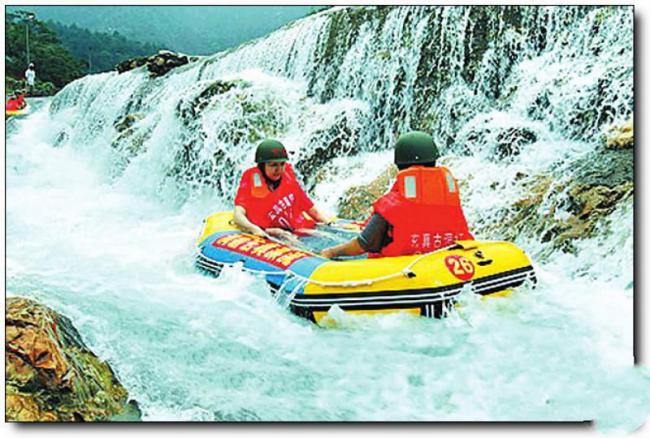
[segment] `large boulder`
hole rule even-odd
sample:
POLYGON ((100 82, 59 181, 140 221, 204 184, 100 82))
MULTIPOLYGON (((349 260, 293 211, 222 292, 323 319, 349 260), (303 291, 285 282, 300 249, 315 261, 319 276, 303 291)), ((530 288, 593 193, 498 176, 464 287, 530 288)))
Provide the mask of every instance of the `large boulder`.
POLYGON ((11 421, 30 422, 109 421, 113 420, 128 421, 140 420, 141 414, 136 402, 129 399, 127 390, 121 385, 111 367, 96 356, 87 348, 69 319, 32 300, 18 297, 7 298, 6 309, 5 370, 6 376, 6 420, 11 421))

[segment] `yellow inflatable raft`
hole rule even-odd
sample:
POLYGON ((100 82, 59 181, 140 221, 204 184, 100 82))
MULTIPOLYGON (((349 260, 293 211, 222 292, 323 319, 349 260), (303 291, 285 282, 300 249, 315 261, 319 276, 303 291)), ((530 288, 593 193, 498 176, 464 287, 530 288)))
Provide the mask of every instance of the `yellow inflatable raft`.
POLYGON ((464 287, 470 287, 473 292, 483 296, 503 295, 527 281, 535 282, 535 276, 529 257, 513 243, 492 241, 457 241, 453 245, 425 254, 386 258, 335 260, 326 259, 309 249, 254 236, 243 232, 233 224, 233 212, 220 212, 207 217, 198 243, 196 265, 200 270, 217 276, 224 265, 239 264, 242 268, 263 274, 277 300, 284 303, 293 312, 319 323, 334 305, 346 312, 370 314, 374 313, 403 312, 430 317, 441 317, 464 287))

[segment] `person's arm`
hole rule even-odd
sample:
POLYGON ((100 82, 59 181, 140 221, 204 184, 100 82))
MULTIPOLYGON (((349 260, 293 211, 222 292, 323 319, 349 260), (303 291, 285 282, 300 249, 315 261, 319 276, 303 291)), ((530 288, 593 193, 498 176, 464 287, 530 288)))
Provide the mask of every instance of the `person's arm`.
POLYGON ((350 256, 359 255, 367 252, 360 246, 358 238, 355 237, 347 242, 332 247, 326 248, 321 251, 320 255, 326 258, 331 258, 341 256, 350 256))
POLYGON ((382 247, 386 245, 389 226, 388 222, 378 213, 374 213, 368 223, 364 228, 359 236, 345 243, 333 247, 327 248, 321 251, 321 256, 329 258, 340 256, 350 256, 359 255, 368 252, 377 253, 381 251, 382 247))
POLYGON ((330 220, 323 215, 315 206, 314 206, 307 211, 308 215, 317 221, 316 222, 325 224, 329 224, 330 220))
POLYGON ((262 237, 268 237, 268 234, 260 227, 256 225, 249 220, 246 215, 246 211, 244 207, 237 205, 236 204, 234 214, 234 220, 235 224, 244 230, 249 232, 254 235, 262 237))

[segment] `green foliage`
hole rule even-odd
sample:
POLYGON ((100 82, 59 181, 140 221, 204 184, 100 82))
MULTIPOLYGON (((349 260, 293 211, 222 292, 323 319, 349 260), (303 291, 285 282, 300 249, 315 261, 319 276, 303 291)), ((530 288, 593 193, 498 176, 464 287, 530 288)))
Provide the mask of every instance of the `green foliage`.
MULTIPOLYGON (((236 46, 250 40, 267 34, 294 20, 305 16, 313 6, 220 6, 210 5, 203 6, 167 5, 163 6, 139 5, 110 6, 106 5, 75 5, 73 6, 24 6, 45 20, 54 20, 68 25, 72 24, 95 31, 105 32, 110 28, 133 40, 154 43, 161 42, 171 50, 196 55, 207 55, 236 46)), ((13 12, 17 6, 7 6, 7 11, 13 12)))
POLYGON ((30 61, 35 64, 37 84, 52 83, 58 90, 73 80, 82 76, 84 71, 84 64, 73 56, 61 44, 56 34, 41 21, 35 18, 31 19, 29 13, 25 11, 17 11, 13 13, 7 12, 5 19, 5 45, 6 49, 5 60, 5 75, 22 81, 28 64, 26 45, 28 31, 29 39, 30 61))
POLYGON ((143 43, 128 39, 116 31, 110 32, 94 32, 76 25, 77 24, 67 25, 53 21, 47 21, 47 25, 57 33, 62 43, 76 58, 84 60, 87 67, 87 72, 94 73, 113 70, 118 63, 132 58, 151 55, 164 48, 161 44, 143 43))

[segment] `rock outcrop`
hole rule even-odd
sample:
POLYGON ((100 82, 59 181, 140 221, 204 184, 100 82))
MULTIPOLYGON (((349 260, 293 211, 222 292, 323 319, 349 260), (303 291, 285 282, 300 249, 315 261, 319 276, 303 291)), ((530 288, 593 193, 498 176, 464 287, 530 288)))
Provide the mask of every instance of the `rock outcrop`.
POLYGON ((615 126, 609 129, 605 136, 605 144, 608 149, 627 149, 634 148, 634 136, 633 121, 630 120, 621 126, 615 126))
POLYGON ((115 66, 116 70, 120 73, 126 72, 145 65, 150 74, 150 77, 158 77, 163 76, 173 69, 199 59, 198 57, 193 57, 186 55, 165 50, 161 50, 155 55, 147 57, 139 57, 124 61, 115 66))
POLYGON ((523 235, 535 238, 541 242, 550 244, 550 248, 573 252, 575 248, 574 244, 577 240, 592 237, 596 231, 599 224, 609 216, 617 207, 631 198, 634 192, 633 170, 634 162, 633 146, 634 142, 632 124, 631 122, 609 130, 602 145, 583 157, 551 173, 536 175, 519 175, 515 183, 521 185, 521 193, 527 194, 513 203, 510 208, 500 212, 500 220, 495 220, 477 230, 479 234, 507 240, 514 240, 523 235))
POLYGON ((129 399, 127 390, 121 385, 110 366, 95 356, 84 344, 79 334, 69 319, 30 299, 12 297, 7 299, 5 355, 6 377, 6 421, 29 422, 117 421, 140 421, 141 414, 136 402, 129 399))
MULTIPOLYGON (((215 97, 220 96, 236 88, 243 89, 250 87, 251 83, 241 80, 214 80, 207 85, 198 95, 188 99, 180 99, 176 108, 176 114, 185 126, 190 126, 195 122, 205 108, 212 102, 215 97)), ((240 94, 236 97, 238 102, 242 102, 246 99, 246 94, 240 94)), ((242 110, 248 109, 245 104, 242 104, 242 110)))
POLYGON ((390 183, 395 177, 397 173, 397 168, 391 165, 376 178, 366 185, 354 186, 348 189, 338 201, 338 216, 345 218, 357 220, 363 220, 367 218, 372 211, 372 204, 384 194, 389 188, 390 183))
MULTIPOLYGON (((311 175, 317 172, 324 167, 330 161, 337 157, 355 155, 359 152, 356 145, 360 135, 360 129, 358 120, 363 117, 363 113, 359 111, 355 111, 349 114, 345 113, 338 116, 332 125, 320 130, 315 131, 311 137, 308 144, 304 149, 308 152, 298 159, 295 166, 300 175, 311 175)), ((307 181, 307 189, 312 190, 316 184, 311 179, 307 181)))

